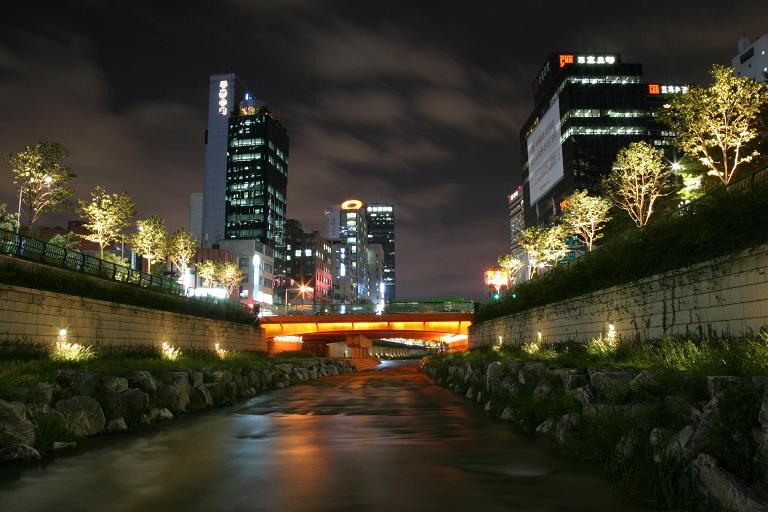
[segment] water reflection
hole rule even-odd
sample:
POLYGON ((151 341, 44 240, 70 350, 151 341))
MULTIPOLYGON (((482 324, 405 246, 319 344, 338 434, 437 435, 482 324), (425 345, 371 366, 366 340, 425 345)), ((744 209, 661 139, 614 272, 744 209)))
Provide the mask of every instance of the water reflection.
POLYGON ((609 484, 594 471, 556 456, 541 444, 517 436, 450 391, 434 386, 412 365, 396 363, 372 372, 334 378, 269 393, 236 408, 184 418, 159 430, 94 441, 87 450, 5 475, 0 484, 0 511, 96 510, 103 511, 161 510, 209 511, 224 510, 286 511, 496 510, 543 511, 576 510, 638 510, 613 496, 609 484))

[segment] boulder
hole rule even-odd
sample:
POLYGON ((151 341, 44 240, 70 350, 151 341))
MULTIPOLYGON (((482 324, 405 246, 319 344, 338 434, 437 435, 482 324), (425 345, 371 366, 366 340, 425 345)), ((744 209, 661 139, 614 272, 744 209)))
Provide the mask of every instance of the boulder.
POLYGON ((128 424, 133 424, 137 423, 140 417, 148 411, 150 402, 149 395, 138 388, 130 388, 119 393, 119 397, 120 409, 124 418, 128 424))
POLYGON ((166 408, 152 408, 149 414, 150 421, 154 423, 173 420, 175 416, 166 408))
POLYGON ((132 373, 128 378, 128 382, 130 387, 136 388, 140 389, 151 396, 155 396, 157 392, 157 384, 155 379, 149 371, 139 370, 132 373))
POLYGON ((121 392, 128 389, 128 379, 123 377, 109 376, 102 376, 100 379, 100 383, 102 388, 108 391, 117 392, 121 392))
POLYGON ((693 454, 698 454, 707 451, 710 440, 719 425, 719 405, 723 395, 719 394, 714 397, 706 404, 690 441, 690 447, 693 454))
POLYGON ((677 460, 685 460, 690 458, 693 454, 691 453, 690 444, 694 433, 694 429, 692 425, 687 425, 671 437, 664 450, 666 455, 677 460))
POLYGON ((542 362, 527 362, 520 366, 518 373, 518 377, 520 384, 527 385, 535 385, 547 369, 545 364, 542 362))
POLYGON ((33 404, 38 404, 51 405, 53 401, 55 386, 48 383, 39 382, 33 387, 29 391, 27 402, 33 404))
POLYGON ((14 444, 0 448, 0 462, 22 462, 40 460, 41 456, 37 450, 28 444, 14 444))
POLYGON ((191 371, 187 373, 191 387, 201 386, 204 382, 204 373, 201 371, 191 371))
POLYGON ((598 397, 604 400, 616 401, 624 399, 631 392, 630 383, 636 377, 631 370, 606 368, 591 372, 590 382, 598 397))
POLYGON ((465 398, 470 399, 470 400, 474 399, 475 395, 475 392, 474 387, 470 386, 466 392, 465 398))
POLYGON ((555 425, 553 419, 547 419, 536 427, 535 431, 535 435, 541 437, 546 437, 551 436, 555 429, 555 425))
POLYGON ((555 434, 555 438, 558 444, 562 447, 564 447, 568 445, 581 425, 582 421, 582 415, 578 413, 570 413, 562 416, 556 425, 555 434))
POLYGON ((582 407, 582 409, 587 410, 591 408, 595 403, 596 399, 593 391, 590 385, 583 386, 568 390, 568 394, 576 400, 582 407))
POLYGON ((620 439, 615 448, 615 453, 619 461, 626 462, 632 460, 635 456, 635 454, 642 440, 641 433, 638 429, 633 429, 626 434, 620 439))
POLYGON ((34 445, 35 439, 35 426, 27 417, 27 413, 25 404, 18 402, 7 402, 0 399, 0 447, 12 445, 34 445))
POLYGON ((486 413, 490 413, 492 409, 492 400, 491 402, 490 400, 485 403, 484 410, 486 413))
POLYGON ((476 401, 478 404, 483 403, 484 399, 484 395, 483 391, 478 391, 476 397, 476 401))
POLYGON ((545 401, 550 399, 554 391, 553 387, 548 381, 542 380, 536 387, 533 391, 532 397, 534 401, 545 401))
POLYGON ((97 434, 104 430, 106 422, 103 410, 98 402, 93 398, 86 396, 75 396, 71 398, 60 400, 56 403, 56 410, 63 414, 66 428, 69 434, 75 437, 89 437, 97 434))
POLYGON ((213 401, 214 405, 227 405, 232 404, 235 400, 235 387, 233 383, 215 382, 204 385, 207 387, 213 401))
POLYGON ((512 407, 508 406, 506 406, 502 412, 499 418, 503 421, 512 421, 514 417, 514 415, 512 407))
POLYGON ((75 442, 59 442, 55 441, 52 445, 52 449, 55 453, 57 451, 68 450, 73 449, 77 447, 77 443, 75 442))
POLYGON ((751 382, 747 379, 742 377, 732 376, 707 376, 706 379, 708 392, 711 398, 724 391, 731 388, 736 387, 742 384, 751 382))
POLYGON ((85 371, 74 369, 62 369, 57 371, 55 378, 55 383, 64 388, 71 388, 76 395, 90 396, 94 395, 99 385, 97 376, 85 371))
MULTIPOLYGON (((214 405, 214 400, 207 386, 201 384, 201 385, 192 387, 189 393, 190 403, 190 410, 201 410, 210 407, 214 405)), ((210 383, 208 386, 216 385, 216 383, 210 383)))
POLYGON ((485 388, 488 393, 492 392, 499 387, 504 374, 504 369, 501 363, 497 361, 490 363, 487 368, 486 373, 486 382, 485 388))
POLYGON ((636 393, 642 392, 653 393, 660 391, 663 385, 663 373, 656 369, 648 368, 641 371, 630 381, 629 386, 630 390, 636 393))
POLYGON ((670 440, 675 434, 674 430, 668 428, 656 427, 651 430, 649 437, 649 444, 654 452, 660 451, 666 447, 670 440))
POLYGON ((709 454, 701 453, 685 469, 686 482, 689 491, 695 498, 697 504, 709 510, 726 510, 752 512, 768 510, 766 503, 761 503, 755 495, 741 482, 733 475, 720 467, 716 459, 709 454))
POLYGON ((39 424, 42 418, 52 416, 56 417, 60 420, 62 425, 64 424, 64 419, 62 414, 49 405, 45 404, 27 404, 26 409, 27 417, 35 424, 39 424))
POLYGON ((560 378, 567 390, 583 386, 589 383, 587 375, 578 370, 569 368, 556 368, 550 371, 554 375, 560 378))
POLYGON ((189 392, 190 388, 188 374, 185 372, 171 372, 163 375, 163 381, 166 385, 162 389, 160 395, 161 403, 175 414, 185 412, 189 406, 190 402, 189 392))
POLYGON ((128 429, 127 423, 124 418, 120 417, 108 421, 106 430, 111 433, 123 431, 128 429))

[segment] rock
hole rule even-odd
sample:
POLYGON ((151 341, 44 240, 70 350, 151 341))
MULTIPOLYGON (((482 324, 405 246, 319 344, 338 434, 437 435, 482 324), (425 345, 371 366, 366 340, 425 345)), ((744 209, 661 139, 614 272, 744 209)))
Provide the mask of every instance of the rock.
POLYGON ((667 445, 669 441, 675 434, 674 430, 667 428, 660 427, 656 427, 651 430, 649 438, 649 444, 654 452, 659 451, 667 445))
POLYGON ((630 382, 635 378, 634 374, 631 370, 619 369, 602 369, 591 373, 590 379, 591 385, 598 397, 604 400, 616 401, 624 399, 630 392, 630 382))
POLYGON ((466 398, 471 400, 474 399, 475 395, 475 392, 474 387, 470 386, 467 391, 465 396, 466 398))
POLYGON ((762 394, 768 387, 768 376, 752 376, 751 379, 752 386, 762 394))
POLYGON ((552 435, 555 429, 555 425, 553 419, 547 419, 536 427, 535 432, 535 436, 546 437, 552 435))
POLYGON ((504 374, 504 369, 501 363, 497 361, 490 363, 487 368, 486 373, 486 383, 485 387, 486 391, 490 393, 499 387, 501 381, 504 374))
POLYGON ((587 410, 591 408, 594 404, 596 400, 592 389, 590 385, 583 386, 568 390, 568 394, 581 404, 583 410, 587 410))
POLYGON ((526 362, 519 368, 518 375, 519 383, 525 385, 535 385, 546 370, 546 365, 541 362, 526 362))
POLYGON ((641 403, 636 403, 630 404, 627 408, 627 413, 635 425, 641 425, 646 424, 656 417, 660 407, 658 403, 650 403, 645 402, 641 403))
POLYGON ((55 388, 52 384, 40 382, 30 389, 27 399, 27 403, 51 405, 53 401, 53 396, 55 388))
POLYGON ((28 444, 14 444, 0 448, 0 462, 22 462, 40 460, 41 456, 37 450, 28 444))
POLYGON ((552 396, 554 389, 552 385, 548 381, 542 380, 536 387, 533 391, 532 395, 533 401, 544 401, 549 400, 552 396))
POLYGON ((566 389, 571 389, 583 386, 589 383, 587 376, 578 370, 567 368, 557 368, 550 371, 562 381, 566 389))
POLYGON ((118 416, 118 418, 110 420, 107 425, 106 431, 111 433, 123 431, 128 429, 127 423, 124 418, 118 416))
POLYGON ((484 410, 486 413, 490 413, 492 408, 492 403, 490 400, 485 403, 484 410))
POLYGON ((644 369, 631 380, 629 384, 629 388, 636 393, 640 392, 655 393, 661 390, 663 385, 663 373, 659 370, 648 368, 649 369, 644 369))
POLYGON ((555 438, 558 444, 562 447, 564 447, 569 444, 582 422, 582 415, 578 413, 570 413, 562 416, 557 424, 555 432, 555 438))
MULTIPOLYGON (((190 401, 190 410, 201 410, 210 407, 214 405, 214 400, 207 386, 202 384, 192 388, 189 393, 190 401)), ((209 386, 214 385, 212 382, 209 386)))
POLYGON ((664 397, 663 406, 666 414, 675 418, 678 420, 688 422, 697 422, 698 416, 694 419, 691 409, 691 403, 689 399, 683 396, 671 395, 664 397))
POLYGON ((142 370, 139 370, 132 373, 128 378, 128 382, 130 387, 136 388, 140 389, 151 396, 155 396, 157 392, 157 384, 154 378, 150 372, 142 370))
POLYGON ((189 371, 188 375, 191 387, 195 387, 200 386, 204 384, 204 373, 200 371, 189 371))
POLYGON ((100 378, 101 383, 101 387, 109 391, 117 392, 121 392, 128 389, 128 380, 127 378, 112 376, 104 376, 100 378))
POLYGON ((762 399, 761 408, 759 414, 759 421, 764 432, 768 432, 768 389, 766 389, 763 394, 762 399))
POLYGON ((175 416, 166 408, 152 408, 149 414, 150 421, 154 423, 173 420, 175 416))
POLYGON ((233 383, 215 382, 204 385, 208 388, 208 389, 215 405, 228 405, 233 403, 235 399, 235 387, 233 383))
POLYGON ((640 431, 633 429, 620 439, 615 448, 616 457, 623 462, 629 461, 633 459, 638 448, 642 440, 640 431))
POLYGON ((20 402, 7 402, 0 399, 0 446, 13 445, 34 445, 35 439, 35 426, 27 417, 26 406, 20 402))
POLYGON ((478 391, 476 397, 476 401, 478 404, 483 403, 484 399, 484 394, 482 391, 478 391))
POLYGON ((95 399, 85 396, 75 396, 71 398, 60 400, 56 403, 56 410, 63 414, 66 428, 69 434, 75 437, 89 437, 97 434, 104 430, 106 422, 103 411, 99 403, 95 399))
POLYGON ((44 404, 27 404, 26 409, 27 417, 35 424, 39 424, 43 417, 52 416, 58 417, 62 425, 64 424, 64 418, 62 414, 54 409, 50 405, 44 404))
POLYGON ((136 423, 141 416, 149 410, 149 395, 137 388, 131 388, 119 393, 120 409, 124 418, 128 424, 136 423))
POLYGON ((690 447, 693 454, 706 452, 709 445, 710 440, 713 436, 715 430, 719 425, 719 406, 722 395, 719 394, 712 398, 705 406, 690 442, 690 447))
POLYGON ((712 398, 718 394, 726 390, 740 385, 749 382, 748 380, 742 377, 730 376, 707 376, 706 380, 707 382, 707 388, 709 392, 710 398, 712 398))
POLYGON ((163 375, 163 381, 167 384, 162 389, 160 394, 162 404, 169 409, 176 415, 186 411, 190 403, 190 398, 189 394, 190 388, 188 374, 185 372, 171 372, 163 375))
POLYGON ((693 456, 690 449, 690 442, 694 433, 694 429, 692 425, 687 425, 671 437, 664 450, 667 455, 678 460, 685 460, 693 456))
POLYGON ((745 511, 751 512, 764 511, 768 509, 765 504, 759 502, 756 496, 742 483, 733 475, 721 468, 715 458, 710 455, 703 453, 697 456, 686 468, 685 472, 686 482, 692 495, 696 496, 696 503, 704 508, 712 510, 722 510, 745 511))
POLYGON ((513 409, 509 406, 506 406, 502 412, 501 416, 500 414, 500 419, 503 421, 512 421, 514 417, 513 413, 513 409))
POLYGON ((52 445, 52 449, 54 452, 59 451, 73 449, 77 447, 77 443, 75 442, 59 442, 55 441, 52 445))

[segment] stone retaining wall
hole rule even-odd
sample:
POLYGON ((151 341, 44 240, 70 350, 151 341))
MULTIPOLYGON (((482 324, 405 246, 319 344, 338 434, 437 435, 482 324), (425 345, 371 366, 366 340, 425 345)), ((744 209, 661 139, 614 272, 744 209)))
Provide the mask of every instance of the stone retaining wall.
POLYGON ((756 248, 688 267, 656 275, 630 283, 605 289, 541 307, 475 324, 470 327, 470 348, 492 344, 519 344, 538 340, 557 343, 572 341, 582 342, 613 330, 619 336, 634 339, 657 339, 663 336, 689 335, 704 336, 728 335, 739 336, 758 332, 768 324, 768 244, 756 248))
POLYGON ((212 350, 217 342, 226 349, 266 351, 266 342, 259 327, 246 324, 210 319, 52 292, 0 284, 0 340, 27 340, 39 343, 54 343, 61 329, 67 329, 67 340, 87 345, 161 345, 164 341, 178 347, 212 350))

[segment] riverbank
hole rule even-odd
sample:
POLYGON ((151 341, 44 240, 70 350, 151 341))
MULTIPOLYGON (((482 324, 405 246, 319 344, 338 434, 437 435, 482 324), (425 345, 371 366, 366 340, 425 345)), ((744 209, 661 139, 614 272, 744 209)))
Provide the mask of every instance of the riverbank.
POLYGON ((251 397, 264 392, 326 377, 355 371, 354 367, 344 360, 279 357, 271 358, 255 353, 209 353, 200 351, 179 355, 176 360, 168 360, 151 347, 141 350, 132 346, 129 353, 114 351, 87 360, 63 362, 54 360, 30 345, 7 349, 0 364, 0 463, 37 460, 51 453, 72 448, 81 439, 133 429, 171 420, 186 413, 232 404, 238 399, 251 397))
POLYGON ((606 342, 599 339, 590 352, 582 346, 562 347, 557 351, 544 349, 533 344, 526 347, 455 354, 429 358, 422 362, 423 370, 438 384, 449 388, 484 407, 486 412, 526 434, 543 438, 564 452, 582 460, 600 463, 624 494, 651 506, 692 510, 766 510, 768 454, 768 345, 763 339, 723 341, 715 343, 669 342, 621 348, 619 343, 601 353, 596 346, 606 342))

